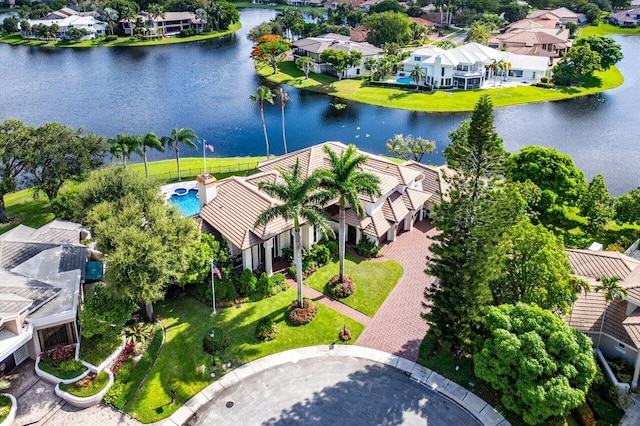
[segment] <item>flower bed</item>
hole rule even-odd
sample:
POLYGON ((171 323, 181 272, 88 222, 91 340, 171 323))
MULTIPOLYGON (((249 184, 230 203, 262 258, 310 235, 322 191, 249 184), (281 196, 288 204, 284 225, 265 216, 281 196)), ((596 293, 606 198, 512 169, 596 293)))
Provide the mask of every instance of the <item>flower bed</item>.
POLYGON ((55 393, 66 401, 75 406, 81 408, 87 408, 95 405, 99 403, 113 383, 114 379, 113 374, 108 370, 104 370, 97 374, 93 373, 89 376, 72 383, 66 384, 58 384, 55 389, 55 393))
POLYGON ((355 285, 352 278, 344 274, 344 279, 342 283, 340 281, 340 274, 333 276, 327 285, 327 291, 333 296, 337 298, 346 298, 350 296, 354 293, 355 289, 355 285))
POLYGON ((35 368, 36 374, 40 377, 54 384, 61 382, 66 383, 70 383, 80 379, 88 374, 88 366, 83 363, 79 360, 75 359, 75 345, 68 345, 64 346, 60 345, 52 349, 44 352, 40 354, 36 361, 35 368))
POLYGON ((11 425, 15 419, 17 411, 17 402, 14 396, 9 394, 0 394, 0 426, 11 425))
POLYGON ((307 298, 303 298, 303 308, 298 307, 298 301, 296 300, 292 302, 289 306, 287 310, 287 317, 292 325, 302 325, 310 323, 315 317, 318 311, 318 307, 314 302, 307 298))

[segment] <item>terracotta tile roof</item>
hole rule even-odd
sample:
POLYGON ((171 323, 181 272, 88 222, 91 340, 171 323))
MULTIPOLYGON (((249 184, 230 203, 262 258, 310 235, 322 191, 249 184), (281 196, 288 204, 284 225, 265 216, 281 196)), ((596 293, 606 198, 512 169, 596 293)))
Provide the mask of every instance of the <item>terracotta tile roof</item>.
POLYGON ((417 210, 430 198, 431 194, 411 188, 407 188, 403 194, 402 193, 402 198, 407 208, 411 210, 417 210))
MULTIPOLYGON (((277 218, 265 225, 254 229, 254 224, 261 212, 270 207, 281 203, 277 200, 273 199, 250 183, 246 182, 244 178, 233 176, 222 180, 217 183, 217 194, 215 198, 201 209, 200 216, 216 229, 238 248, 246 249, 283 232, 293 228, 293 222, 277 218)), ((259 177, 253 177, 254 181, 259 177)))
POLYGON ((385 235, 387 231, 391 228, 392 223, 387 220, 384 215, 382 209, 377 209, 370 218, 371 218, 371 223, 365 228, 363 230, 364 233, 379 238, 385 235))
POLYGON ((409 214, 409 210, 406 207, 402 195, 396 192, 388 197, 385 201, 382 206, 382 211, 386 219, 393 223, 399 223, 409 214))
POLYGON ((359 26, 353 27, 349 27, 350 36, 349 37, 351 41, 358 42, 365 42, 367 38, 368 32, 364 27, 357 25, 359 26))
POLYGON ((440 170, 414 161, 409 161, 402 164, 405 166, 419 171, 423 174, 422 185, 423 191, 431 194, 430 200, 436 203, 440 203, 442 198, 442 182, 440 174, 440 170))
POLYGON ((622 324, 627 334, 630 338, 636 348, 640 348, 640 309, 636 308, 627 318, 623 320, 622 324))
POLYGON ((573 274, 582 277, 597 278, 601 276, 626 278, 640 263, 639 261, 623 254, 617 252, 581 250, 575 249, 567 249, 567 251, 573 274))
POLYGON ((436 23, 427 19, 425 19, 418 17, 409 17, 410 20, 420 25, 428 28, 436 25, 436 23))

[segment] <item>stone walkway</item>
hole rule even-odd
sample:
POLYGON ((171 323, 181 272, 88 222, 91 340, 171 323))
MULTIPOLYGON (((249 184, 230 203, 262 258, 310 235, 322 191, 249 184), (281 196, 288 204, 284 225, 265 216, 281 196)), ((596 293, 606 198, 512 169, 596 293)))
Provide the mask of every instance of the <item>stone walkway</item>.
POLYGON ((403 266, 403 274, 398 283, 378 310, 372 320, 356 341, 358 345, 380 350, 389 353, 414 361, 417 359, 419 346, 426 333, 428 327, 425 321, 419 315, 423 310, 424 290, 427 285, 431 285, 435 279, 425 274, 426 260, 435 230, 432 224, 428 220, 415 223, 414 231, 401 233, 394 242, 388 243, 382 248, 381 252, 384 258, 396 260, 403 266))

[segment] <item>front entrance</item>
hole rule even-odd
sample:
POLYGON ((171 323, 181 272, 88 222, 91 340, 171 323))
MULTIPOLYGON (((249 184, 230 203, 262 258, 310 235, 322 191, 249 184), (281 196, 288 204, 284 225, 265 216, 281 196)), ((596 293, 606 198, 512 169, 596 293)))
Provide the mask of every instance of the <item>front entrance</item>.
POLYGON ((347 226, 347 243, 353 244, 357 244, 356 238, 357 236, 356 228, 351 226, 347 226))
POLYGON ((58 345, 66 345, 76 343, 75 338, 75 334, 72 328, 74 323, 67 323, 61 325, 52 327, 45 329, 38 330, 38 334, 41 351, 45 351, 53 348, 58 345))

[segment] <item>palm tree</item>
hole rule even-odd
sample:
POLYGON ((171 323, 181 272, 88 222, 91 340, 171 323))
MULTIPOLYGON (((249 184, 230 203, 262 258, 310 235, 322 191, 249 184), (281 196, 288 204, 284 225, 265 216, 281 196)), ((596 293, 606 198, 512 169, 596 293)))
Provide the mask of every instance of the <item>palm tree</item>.
POLYGON ((424 77, 424 73, 420 65, 416 64, 413 70, 411 71, 410 76, 413 80, 416 85, 416 91, 418 91, 420 82, 423 78, 424 77))
POLYGON ((127 159, 129 159, 133 153, 142 153, 140 149, 142 142, 142 137, 137 135, 126 135, 120 132, 115 139, 107 139, 110 146, 109 150, 112 156, 122 160, 126 169, 127 163, 127 159))
POLYGON ((258 187, 269 195, 281 201, 283 204, 270 206, 259 215, 255 223, 255 227, 263 226, 275 219, 280 217, 287 221, 294 221, 294 258, 296 269, 296 275, 298 295, 297 301, 299 307, 303 307, 302 290, 302 245, 300 227, 301 222, 305 220, 308 225, 320 228, 326 233, 332 233, 328 218, 322 208, 332 197, 331 192, 324 190, 318 190, 320 179, 318 172, 304 178, 298 159, 290 172, 278 169, 283 181, 278 180, 274 182, 264 181, 259 183, 258 187))
POLYGON ((367 160, 367 155, 358 154, 355 145, 350 145, 339 155, 332 150, 329 145, 324 145, 323 149, 329 157, 330 168, 319 171, 321 178, 321 186, 339 197, 339 257, 340 261, 339 278, 342 283, 344 279, 344 267, 346 227, 345 211, 347 202, 353 210, 357 217, 363 218, 365 213, 359 198, 359 193, 374 196, 380 196, 379 178, 372 174, 360 170, 367 160))
POLYGON ((142 150, 142 154, 144 163, 145 173, 147 180, 149 180, 149 175, 147 157, 147 147, 164 153, 164 143, 153 133, 147 133, 142 139, 142 144, 141 142, 142 150))
POLYGON ((612 277, 598 277, 597 281, 602 283, 595 288, 595 292, 603 291, 606 303, 601 323, 596 349, 599 349, 600 342, 604 324, 606 312, 610 303, 615 300, 621 301, 625 300, 628 295, 628 291, 623 287, 618 284, 622 279, 619 277, 616 276, 612 277))
POLYGON ((251 95, 250 98, 253 102, 257 102, 259 108, 263 130, 264 135, 266 144, 267 159, 271 158, 270 157, 269 143, 265 121, 264 114, 264 100, 272 104, 274 103, 273 94, 268 87, 261 86, 258 87, 255 95, 251 95))
POLYGON ((148 15, 150 19, 149 21, 150 25, 149 28, 153 29, 156 36, 158 36, 158 23, 155 21, 159 18, 165 19, 166 15, 165 7, 159 3, 155 3, 148 6, 148 15))
POLYGON ((505 83, 507 80, 508 82, 509 72, 512 68, 512 66, 511 62, 505 61, 503 67, 504 71, 504 79, 505 83))
POLYGON ((493 85, 495 88, 496 82, 496 77, 495 79, 498 70, 500 70, 502 65, 501 66, 502 60, 498 61, 497 62, 494 58, 489 66, 493 79, 493 85))
POLYGON ((282 126, 282 130, 284 149, 284 153, 287 154, 287 146, 285 128, 285 103, 291 100, 288 95, 282 87, 277 90, 277 94, 279 98, 281 106, 282 126))
POLYGON ((175 147, 177 166, 178 181, 181 181, 180 158, 180 149, 179 144, 182 143, 189 147, 196 148, 198 139, 195 131, 189 128, 173 128, 170 136, 166 136, 161 139, 162 144, 170 148, 175 147))
POLYGON ((118 25, 117 24, 119 18, 119 14, 116 10, 112 8, 107 7, 103 9, 102 18, 107 21, 108 25, 108 32, 110 29, 110 31, 113 36, 114 32, 114 24, 118 25))

